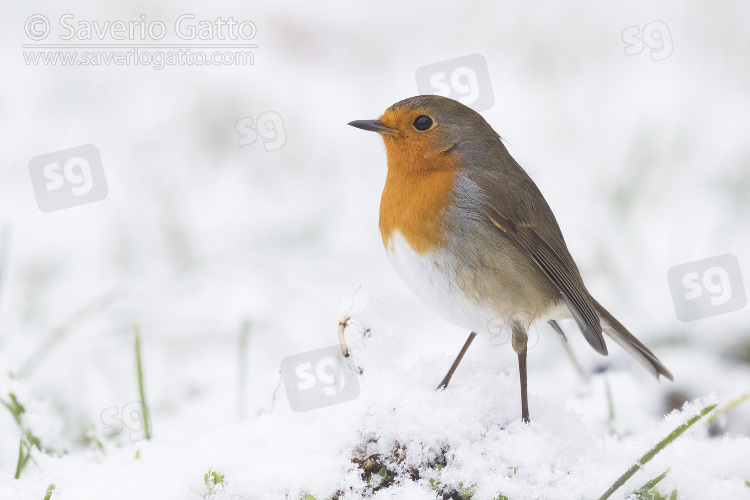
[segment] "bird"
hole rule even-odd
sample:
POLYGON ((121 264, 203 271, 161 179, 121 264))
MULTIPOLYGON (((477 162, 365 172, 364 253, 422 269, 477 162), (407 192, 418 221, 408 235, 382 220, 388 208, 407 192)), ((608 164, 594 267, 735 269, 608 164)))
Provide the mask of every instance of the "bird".
POLYGON ((530 422, 527 392, 527 360, 528 328, 535 320, 546 321, 562 335, 558 320, 573 319, 588 344, 601 355, 609 354, 603 333, 616 342, 656 377, 675 378, 662 362, 591 296, 568 249, 555 216, 536 184, 509 153, 500 136, 479 113, 455 100, 437 95, 418 95, 394 103, 377 119, 351 121, 347 125, 381 135, 386 149, 387 173, 380 204, 379 225, 382 242, 393 269, 420 300, 452 323, 471 333, 437 390, 445 390, 469 346, 478 334, 496 334, 499 327, 510 329, 512 347, 517 355, 521 394, 521 421, 530 422))

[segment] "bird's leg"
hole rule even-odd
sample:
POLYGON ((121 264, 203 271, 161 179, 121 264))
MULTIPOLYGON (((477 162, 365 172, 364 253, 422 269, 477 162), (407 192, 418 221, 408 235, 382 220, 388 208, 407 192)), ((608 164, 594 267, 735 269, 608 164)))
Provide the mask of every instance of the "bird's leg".
POLYGON ((435 390, 445 389, 450 381, 454 373, 468 348, 474 339, 477 333, 471 332, 464 345, 447 373, 439 385, 435 390))
POLYGON ((522 421, 529 423, 529 415, 527 393, 527 369, 526 365, 527 355, 527 346, 528 336, 525 328, 520 324, 515 322, 511 324, 512 334, 512 345, 514 350, 517 354, 518 358, 521 392, 522 421))

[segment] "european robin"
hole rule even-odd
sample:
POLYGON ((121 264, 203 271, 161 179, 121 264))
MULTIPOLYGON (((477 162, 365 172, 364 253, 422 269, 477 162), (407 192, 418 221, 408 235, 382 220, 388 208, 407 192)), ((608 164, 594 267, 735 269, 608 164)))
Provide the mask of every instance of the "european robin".
POLYGON ((507 151, 499 136, 480 114, 452 99, 431 95, 422 95, 400 101, 390 107, 376 120, 350 121, 351 126, 379 133, 385 144, 388 169, 380 206, 379 225, 383 243, 390 261, 399 275, 420 299, 451 322, 472 332, 438 389, 446 387, 475 335, 496 333, 499 325, 511 329, 513 350, 518 354, 523 421, 529 421, 526 380, 527 329, 534 320, 546 320, 561 334, 557 320, 573 318, 586 340, 599 354, 606 355, 607 350, 602 331, 619 344, 657 378, 660 374, 673 381, 672 374, 647 347, 634 336, 590 295, 570 254, 554 215, 537 186, 507 151))

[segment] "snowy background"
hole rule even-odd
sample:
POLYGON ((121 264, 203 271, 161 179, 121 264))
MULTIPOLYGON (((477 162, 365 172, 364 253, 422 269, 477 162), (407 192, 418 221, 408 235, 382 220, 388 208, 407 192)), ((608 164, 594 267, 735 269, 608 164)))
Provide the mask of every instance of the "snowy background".
MULTIPOLYGON (((643 453, 709 401, 725 403, 750 391, 750 307, 688 323, 677 320, 667 279, 670 267, 730 252, 750 281, 750 58, 749 4, 737 1, 710 6, 700 2, 573 3, 325 2, 161 4, 77 2, 7 4, 0 20, 2 176, 0 187, 0 400, 14 393, 26 409, 22 422, 49 452, 34 450, 18 481, 14 479, 21 431, 10 412, 0 405, 0 499, 41 500, 49 484, 56 484, 52 499, 332 498, 500 498, 596 498, 643 453), (476 53, 485 57, 496 102, 482 114, 506 140, 511 153, 538 184, 554 211, 590 291, 664 361, 676 378, 658 383, 613 343, 607 359, 591 351, 572 323, 563 325, 588 380, 579 376, 555 333, 544 323, 531 331, 529 362, 531 426, 521 425, 515 355, 509 345, 478 337, 446 392, 433 391, 468 334, 444 322, 412 296, 388 264, 377 227, 379 200, 386 173, 382 140, 345 124, 354 119, 377 118, 391 103, 418 93, 414 73, 421 66, 476 53), (257 28, 254 66, 194 67, 26 65, 23 58, 24 22, 39 13, 54 23, 67 12, 79 20, 163 20, 169 27, 180 14, 253 20, 257 28), (337 343, 337 324, 353 303, 353 321, 346 334, 361 372, 361 396, 351 402, 304 413, 291 412, 282 384, 271 411, 282 358, 337 343), (38 210, 27 166, 32 157, 85 144, 99 147, 109 190, 105 200, 49 213, 38 210), (128 430, 107 437, 101 412, 139 400, 133 347, 134 325, 140 326, 147 405, 153 425, 152 440, 130 440, 128 430), (673 53, 653 62, 649 48, 626 57, 622 31, 660 20, 668 26, 673 53), (283 147, 267 152, 262 140, 240 148, 235 123, 271 111, 282 118, 283 147), (390 477, 373 477, 354 462, 376 453, 390 477), (209 468, 226 476, 212 490, 203 479, 209 468), (668 413, 697 398, 707 398, 665 418, 668 413)), ((658 491, 685 499, 750 498, 750 404, 744 403, 707 426, 700 422, 613 495, 619 499, 670 468, 658 491)))

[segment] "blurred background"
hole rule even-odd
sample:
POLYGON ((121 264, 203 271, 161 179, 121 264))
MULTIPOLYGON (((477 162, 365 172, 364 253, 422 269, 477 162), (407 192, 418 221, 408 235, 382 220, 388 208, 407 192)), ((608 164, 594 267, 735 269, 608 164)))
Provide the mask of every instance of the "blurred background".
MULTIPOLYGON (((102 411, 138 400, 133 347, 134 324, 140 326, 147 397, 155 433, 167 440, 269 411, 283 357, 337 343, 337 325, 355 292, 372 319, 372 334, 390 338, 395 359, 407 368, 435 356, 446 369, 467 336, 420 304, 389 266, 377 228, 379 201, 387 168, 381 139, 345 125, 351 120, 377 118, 391 103, 419 93, 415 76, 421 67, 473 54, 484 56, 494 100, 482 114, 504 138, 510 152, 538 184, 554 212, 590 291, 673 370, 675 381, 658 384, 617 346, 606 359, 591 351, 571 323, 563 326, 585 371, 629 372, 622 391, 613 390, 617 408, 640 407, 656 420, 683 401, 711 393, 738 394, 750 386, 750 307, 683 323, 677 317, 666 273, 674 266, 730 253, 736 256, 746 284, 750 277, 750 93, 750 32, 746 27, 750 4, 734 0, 711 6, 698 2, 565 3, 507 2, 477 5, 447 2, 373 3, 305 2, 124 3, 71 2, 17 3, 6 7, 0 23, 2 44, 0 242, 0 399, 12 391, 46 403, 49 421, 36 424, 52 445, 69 451, 108 439, 103 434, 102 411), (176 18, 189 12, 199 20, 251 20, 256 27, 253 65, 99 65, 27 64, 24 53, 37 52, 23 28, 31 15, 42 14, 53 30, 44 43, 61 43, 59 17, 72 13, 71 21, 163 21, 170 31, 176 18), (98 147, 108 189, 105 199, 46 213, 39 210, 28 167, 31 158, 88 144, 98 147)), ((530 357, 530 391, 565 398, 578 381, 555 333, 539 324, 530 357)), ((512 348, 479 338, 463 362, 516 368, 512 348)), ((0 469, 12 473, 17 459, 17 426, 4 409, 0 414, 0 469)), ((740 407, 723 429, 750 433, 750 412, 740 407)), ((289 412, 282 389, 276 401, 277 412, 289 412)), ((361 335, 356 323, 347 335, 361 335)), ((192 43, 229 43, 214 39, 192 43)))

